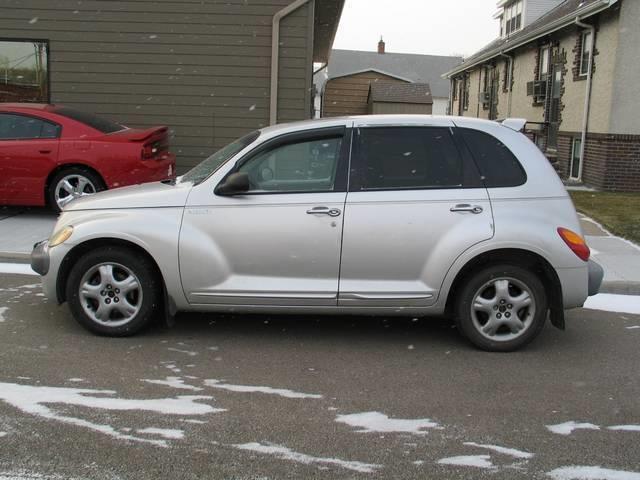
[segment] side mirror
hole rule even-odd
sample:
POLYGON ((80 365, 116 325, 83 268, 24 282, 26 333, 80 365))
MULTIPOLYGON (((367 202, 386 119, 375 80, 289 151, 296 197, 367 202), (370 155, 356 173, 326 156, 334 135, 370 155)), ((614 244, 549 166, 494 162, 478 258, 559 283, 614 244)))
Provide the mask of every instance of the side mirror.
POLYGON ((235 172, 228 176, 224 182, 217 185, 214 191, 215 195, 228 196, 244 193, 250 190, 250 183, 248 174, 244 172, 235 172))

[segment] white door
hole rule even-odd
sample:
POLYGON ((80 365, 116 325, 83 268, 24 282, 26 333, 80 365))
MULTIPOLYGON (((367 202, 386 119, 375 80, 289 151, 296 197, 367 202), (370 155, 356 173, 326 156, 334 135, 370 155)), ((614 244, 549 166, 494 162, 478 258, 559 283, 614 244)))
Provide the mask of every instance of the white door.
POLYGON ((248 192, 231 196, 219 196, 210 191, 207 201, 202 205, 202 194, 190 197, 185 211, 180 241, 180 266, 183 285, 189 302, 196 304, 255 305, 337 305, 337 298, 343 211, 346 194, 346 166, 349 142, 345 137, 345 128, 312 131, 271 142, 241 161, 229 174, 239 172, 248 174, 251 186, 248 192))

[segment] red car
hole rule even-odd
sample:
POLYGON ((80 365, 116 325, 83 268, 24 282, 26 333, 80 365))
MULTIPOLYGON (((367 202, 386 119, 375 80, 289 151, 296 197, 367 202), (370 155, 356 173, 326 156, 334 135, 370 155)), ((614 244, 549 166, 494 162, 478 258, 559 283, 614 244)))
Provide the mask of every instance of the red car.
POLYGON ((48 206, 58 211, 75 198, 102 190, 146 182, 158 181, 175 178, 175 155, 168 151, 168 127, 155 127, 147 129, 128 128, 97 116, 60 105, 19 103, 0 103, 0 205, 11 205, 48 206))

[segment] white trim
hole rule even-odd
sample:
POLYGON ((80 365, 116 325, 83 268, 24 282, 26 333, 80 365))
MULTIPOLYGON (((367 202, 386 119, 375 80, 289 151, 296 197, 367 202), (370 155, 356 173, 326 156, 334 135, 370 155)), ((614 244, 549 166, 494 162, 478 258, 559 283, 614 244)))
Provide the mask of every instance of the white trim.
POLYGON ((410 83, 418 83, 410 79, 388 72, 375 68, 367 68, 347 73, 335 76, 331 76, 330 71, 327 79, 327 82, 334 79, 341 78, 353 75, 369 72, 374 72, 388 76, 398 79, 403 80, 410 83))

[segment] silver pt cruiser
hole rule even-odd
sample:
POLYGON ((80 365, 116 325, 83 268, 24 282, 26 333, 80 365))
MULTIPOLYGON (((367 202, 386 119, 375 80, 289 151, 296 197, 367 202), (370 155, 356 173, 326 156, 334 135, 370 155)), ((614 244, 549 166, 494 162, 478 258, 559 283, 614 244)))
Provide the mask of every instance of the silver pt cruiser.
POLYGON ((459 331, 477 347, 494 351, 511 351, 535 339, 549 315, 552 325, 564 329, 564 310, 582 306, 587 297, 598 292, 604 272, 590 257, 573 204, 557 174, 536 146, 520 132, 525 120, 511 119, 499 123, 468 118, 394 115, 341 118, 274 126, 256 131, 224 147, 175 182, 154 183, 107 191, 71 202, 61 214, 51 238, 34 246, 32 268, 42 276, 46 295, 60 303, 67 301, 75 319, 94 333, 113 336, 133 335, 161 313, 170 317, 179 311, 306 313, 425 316, 447 314, 454 317, 459 331))

